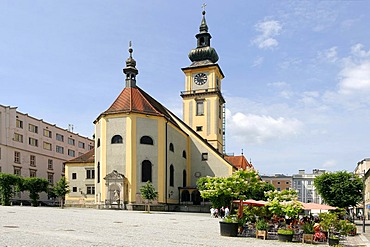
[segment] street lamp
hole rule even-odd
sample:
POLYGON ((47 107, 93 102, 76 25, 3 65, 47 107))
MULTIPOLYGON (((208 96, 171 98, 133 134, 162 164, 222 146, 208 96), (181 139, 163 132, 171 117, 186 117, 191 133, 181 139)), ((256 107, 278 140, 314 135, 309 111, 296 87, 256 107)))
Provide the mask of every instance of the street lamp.
MULTIPOLYGON (((364 169, 363 173, 356 174, 358 175, 362 175, 363 188, 362 189, 362 202, 363 206, 362 210, 363 208, 362 219, 362 232, 365 233, 365 211, 366 207, 365 202, 365 175, 366 173, 364 169)), ((349 180, 353 180, 355 179, 354 177, 349 180)))

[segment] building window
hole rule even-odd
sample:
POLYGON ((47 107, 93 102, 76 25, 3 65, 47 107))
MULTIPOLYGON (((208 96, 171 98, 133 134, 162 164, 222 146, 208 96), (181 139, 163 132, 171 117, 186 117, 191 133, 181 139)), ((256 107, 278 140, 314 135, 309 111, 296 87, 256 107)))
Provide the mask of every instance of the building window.
POLYGON ((89 145, 89 148, 88 149, 90 150, 94 148, 94 146, 93 145, 89 145))
POLYGON ((188 157, 186 155, 186 151, 184 150, 183 149, 182 156, 182 157, 186 159, 188 157))
POLYGON ((307 185, 311 185, 311 182, 313 181, 309 180, 307 181, 307 185))
POLYGON ((36 166, 36 156, 34 155, 30 155, 30 166, 36 167, 34 166, 36 166))
POLYGON ((152 183, 152 163, 148 160, 144 160, 142 163, 142 182, 144 182, 151 181, 152 183))
POLYGON ((170 186, 174 186, 174 168, 172 164, 170 166, 170 186))
POLYGON ((94 195, 95 193, 95 186, 93 185, 88 185, 86 188, 86 194, 89 195, 94 195))
POLYGON ((75 157, 75 151, 70 149, 68 149, 68 155, 72 157, 75 157))
POLYGON ((289 181, 286 181, 286 184, 289 184, 289 181))
POLYGON ((19 120, 20 119, 16 119, 16 127, 22 129, 23 129, 23 121, 19 120))
POLYGON ((280 181, 277 181, 277 184, 280 184, 280 181))
POLYGON ((43 134, 45 137, 52 138, 52 132, 50 130, 44 129, 43 132, 43 134))
POLYGON ((20 152, 16 151, 14 153, 14 163, 16 163, 20 164, 21 162, 20 163, 21 156, 20 152))
POLYGON ((112 137, 111 142, 112 144, 123 143, 123 140, 121 136, 120 135, 116 135, 112 137))
POLYGON ((81 142, 79 142, 78 145, 79 148, 81 148, 85 149, 85 143, 81 142))
POLYGON ((53 160, 52 159, 48 159, 48 170, 53 170, 53 160))
POLYGON ((29 138, 29 145, 37 147, 38 145, 38 140, 34 138, 30 137, 29 138))
POLYGON ((77 179, 77 173, 72 173, 72 178, 73 180, 77 179))
POLYGON ((169 146, 169 150, 173 152, 174 152, 174 147, 173 143, 170 143, 169 146))
POLYGON ((186 170, 183 170, 183 187, 187 187, 186 186, 187 175, 186 170))
POLYGON ((23 135, 16 133, 14 133, 14 141, 20 142, 23 143, 23 135))
POLYGON ((278 186, 277 191, 281 191, 281 188, 279 187, 278 186))
POLYGON ((196 131, 202 131, 203 130, 203 126, 196 126, 196 131))
POLYGON ((98 138, 97 143, 97 147, 100 147, 100 138, 98 138))
POLYGON ((207 161, 208 159, 208 153, 202 153, 202 161, 207 161))
POLYGON ((37 175, 36 174, 36 170, 30 169, 30 177, 36 177, 37 175))
POLYGON ((49 184, 54 184, 54 174, 53 173, 49 173, 48 171, 47 175, 49 184))
POLYGON ((64 136, 60 134, 57 133, 56 136, 56 140, 63 142, 64 142, 64 136))
POLYGON ((201 116, 204 115, 204 101, 202 100, 198 100, 200 101, 196 101, 196 114, 197 116, 201 116))
POLYGON ((77 192, 77 187, 72 187, 72 192, 77 192))
POLYGON ((47 150, 50 150, 51 152, 52 148, 52 144, 47 142, 44 142, 43 144, 43 148, 47 150))
POLYGON ((100 162, 98 162, 97 167, 97 183, 100 183, 100 162))
POLYGON ((93 169, 86 169, 86 179, 94 179, 95 177, 95 170, 93 169))
POLYGON ((222 105, 220 101, 219 105, 218 110, 219 108, 218 112, 219 114, 219 119, 223 118, 222 117, 222 105))
POLYGON ((38 133, 38 126, 32 125, 34 124, 29 124, 29 131, 34 133, 38 133))
POLYGON ((63 154, 64 152, 64 147, 58 146, 56 146, 56 152, 59 153, 63 154))
MULTIPOLYGON (((1 159, 1 147, 0 149, 0 161, 1 159)), ((1 172, 1 171, 0 170, 0 172, 1 172)))
POLYGON ((74 147, 75 144, 75 140, 71 138, 68 138, 68 143, 69 145, 73 145, 74 147))
POLYGON ((14 167, 14 175, 22 176, 21 175, 21 168, 17 167, 14 167))
POLYGON ((154 145, 153 144, 153 139, 151 137, 147 136, 142 136, 140 140, 140 144, 154 145))

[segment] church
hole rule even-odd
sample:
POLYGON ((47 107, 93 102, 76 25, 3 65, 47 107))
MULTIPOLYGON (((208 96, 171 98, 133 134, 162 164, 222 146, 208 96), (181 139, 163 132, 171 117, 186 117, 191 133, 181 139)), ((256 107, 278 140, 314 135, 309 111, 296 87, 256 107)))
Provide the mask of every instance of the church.
POLYGON ((139 87, 138 74, 132 48, 130 42, 129 55, 123 72, 125 76, 125 87, 109 108, 98 116, 94 121, 95 129, 95 145, 93 149, 83 155, 65 163, 65 174, 71 191, 66 197, 66 206, 88 206, 102 208, 143 209, 144 201, 141 196, 140 189, 147 181, 151 182, 158 193, 158 197, 153 204, 160 210, 174 210, 177 205, 200 205, 202 201, 200 194, 196 187, 196 182, 200 177, 209 176, 228 176, 237 170, 253 166, 242 156, 226 156, 225 151, 225 100, 222 94, 222 82, 224 75, 217 62, 219 58, 215 49, 211 47, 211 38, 203 10, 201 23, 196 38, 196 48, 189 52, 190 65, 181 69, 185 76, 185 90, 181 92, 183 103, 183 119, 181 119, 139 87))

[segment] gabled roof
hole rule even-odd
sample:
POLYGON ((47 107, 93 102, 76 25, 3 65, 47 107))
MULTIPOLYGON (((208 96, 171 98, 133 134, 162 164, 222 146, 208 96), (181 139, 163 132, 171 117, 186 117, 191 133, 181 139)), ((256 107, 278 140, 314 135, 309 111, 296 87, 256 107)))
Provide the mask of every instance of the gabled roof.
POLYGON ((173 124, 179 127, 172 117, 168 110, 160 103, 153 98, 143 90, 137 86, 135 87, 125 87, 117 98, 109 108, 105 111, 96 119, 94 123, 99 120, 101 116, 112 114, 127 113, 136 113, 156 116, 160 116, 164 117, 168 120, 173 124))
POLYGON ((241 156, 225 156, 224 158, 234 166, 239 169, 241 169, 245 170, 247 167, 252 168, 253 168, 253 164, 252 166, 243 155, 239 155, 241 156))
POLYGON ((94 163, 95 155, 95 153, 94 148, 92 149, 86 153, 80 156, 66 162, 63 163, 94 163))

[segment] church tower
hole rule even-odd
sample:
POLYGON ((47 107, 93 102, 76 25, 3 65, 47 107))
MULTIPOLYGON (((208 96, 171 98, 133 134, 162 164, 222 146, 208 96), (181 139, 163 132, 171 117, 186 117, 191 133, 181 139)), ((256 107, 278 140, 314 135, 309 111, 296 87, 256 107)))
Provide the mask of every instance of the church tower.
POLYGON ((191 65, 182 69, 185 75, 185 91, 181 92, 181 96, 183 99, 183 118, 184 122, 205 139, 216 149, 221 153, 225 152, 224 142, 225 128, 225 111, 224 113, 225 101, 221 92, 221 86, 224 75, 217 62, 219 58, 215 49, 210 46, 211 36, 208 32, 208 28, 205 17, 205 10, 203 10, 201 24, 199 28, 199 33, 195 36, 197 40, 197 47, 189 52, 189 58, 192 62, 191 65))

